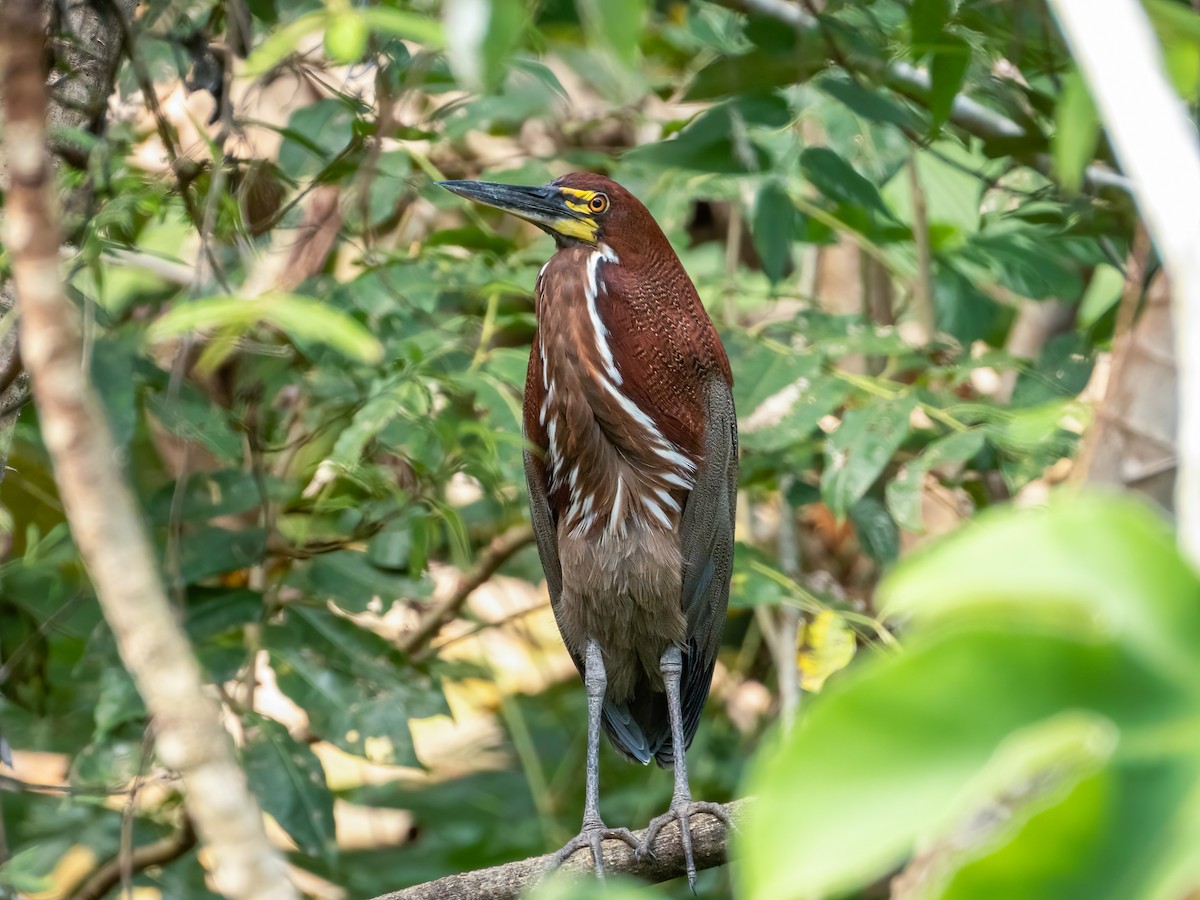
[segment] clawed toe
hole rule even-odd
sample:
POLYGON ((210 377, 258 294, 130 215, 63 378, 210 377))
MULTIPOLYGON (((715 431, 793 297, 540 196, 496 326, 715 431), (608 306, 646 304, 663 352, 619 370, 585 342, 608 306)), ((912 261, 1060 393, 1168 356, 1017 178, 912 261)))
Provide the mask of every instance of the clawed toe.
POLYGON ((639 860, 655 857, 652 847, 659 833, 665 825, 673 821, 679 822, 680 838, 684 854, 686 871, 689 886, 694 894, 696 871, 691 836, 690 818, 697 813, 703 813, 713 816, 723 823, 726 829, 731 828, 731 821, 727 812, 720 804, 708 802, 685 801, 672 803, 671 809, 650 821, 641 843, 636 849, 635 854, 639 860))
POLYGON ((544 875, 560 867, 577 851, 586 847, 592 852, 596 876, 602 880, 605 876, 602 849, 602 843, 606 840, 619 840, 625 843, 636 852, 640 846, 638 840, 628 828, 610 829, 601 824, 596 826, 586 827, 553 855, 546 867, 544 875))

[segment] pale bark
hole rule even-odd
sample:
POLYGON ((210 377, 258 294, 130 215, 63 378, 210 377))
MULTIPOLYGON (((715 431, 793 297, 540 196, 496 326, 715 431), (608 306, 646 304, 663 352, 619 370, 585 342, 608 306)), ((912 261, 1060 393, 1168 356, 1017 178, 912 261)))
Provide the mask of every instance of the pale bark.
POLYGON ((283 858, 267 841, 262 816, 238 764, 215 702, 205 694, 200 668, 167 601, 154 554, 98 398, 83 369, 78 313, 66 297, 59 269, 59 229, 46 136, 47 95, 42 68, 44 37, 37 0, 5 0, 0 6, 0 33, 8 38, 0 84, 8 113, 3 136, 9 181, 4 240, 11 257, 19 309, 22 356, 31 379, 42 431, 72 532, 124 662, 132 674, 152 716, 160 761, 181 774, 188 810, 207 853, 217 888, 230 897, 262 900, 290 900, 298 895, 286 878, 283 858))
POLYGON ((1200 354, 1195 350, 1200 344, 1200 214, 1200 142, 1183 104, 1167 81, 1159 46, 1144 12, 1136 0, 1107 0, 1103 15, 1097 15, 1094 0, 1050 0, 1067 40, 1090 89, 1118 160, 1133 183, 1135 198, 1171 284, 1176 366, 1178 373, 1177 466, 1175 504, 1180 545, 1192 564, 1200 569, 1200 354))

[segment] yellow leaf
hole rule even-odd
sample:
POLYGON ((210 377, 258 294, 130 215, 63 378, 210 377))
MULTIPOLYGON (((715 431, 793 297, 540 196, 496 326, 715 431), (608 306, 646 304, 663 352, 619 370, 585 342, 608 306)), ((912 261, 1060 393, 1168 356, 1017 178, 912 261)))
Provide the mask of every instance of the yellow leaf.
POLYGON ((832 610, 823 610, 802 629, 798 643, 797 665, 800 671, 802 688, 807 691, 819 692, 828 677, 848 665, 855 653, 856 641, 853 630, 842 616, 832 610))

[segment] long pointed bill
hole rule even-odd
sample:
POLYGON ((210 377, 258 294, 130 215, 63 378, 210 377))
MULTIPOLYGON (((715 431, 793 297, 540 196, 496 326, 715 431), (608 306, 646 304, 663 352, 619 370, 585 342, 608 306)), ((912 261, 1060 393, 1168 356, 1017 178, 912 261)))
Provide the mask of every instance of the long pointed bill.
POLYGON ((555 186, 525 186, 475 181, 437 181, 440 186, 473 202, 499 209, 529 221, 550 232, 581 240, 594 240, 597 225, 590 217, 570 208, 563 193, 555 186))

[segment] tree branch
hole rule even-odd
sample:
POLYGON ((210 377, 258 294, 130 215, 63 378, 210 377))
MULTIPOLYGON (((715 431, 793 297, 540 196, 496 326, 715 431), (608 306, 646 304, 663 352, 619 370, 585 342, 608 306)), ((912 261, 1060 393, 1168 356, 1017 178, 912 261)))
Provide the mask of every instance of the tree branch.
POLYGON ((126 860, 118 853, 99 866, 72 894, 70 900, 101 900, 121 880, 123 869, 131 873, 139 873, 153 866, 165 865, 183 856, 197 845, 196 835, 190 819, 185 815, 179 829, 154 842, 135 848, 126 860))
MULTIPOLYGON (((986 141, 1012 142, 1029 140, 1037 137, 1020 124, 959 93, 952 104, 949 122, 967 133, 986 141)), ((931 92, 931 80, 928 72, 902 61, 884 64, 878 59, 851 55, 838 61, 846 70, 860 71, 881 82, 894 91, 924 106, 928 105, 931 92)), ((719 0, 722 4, 734 10, 775 19, 802 33, 821 34, 819 21, 800 6, 783 0, 719 0)), ((1103 166, 1092 164, 1084 170, 1084 184, 1093 190, 1106 187, 1131 192, 1131 184, 1128 178, 1103 166)), ((1022 160, 1045 173, 1051 172, 1050 158, 1044 153, 1035 153, 1022 160)))
MULTIPOLYGON (((456 875, 379 896, 374 900, 445 900, 467 897, 477 900, 514 900, 540 878, 552 856, 548 854, 485 869, 456 875)), ((603 843, 605 872, 627 874, 655 884, 685 875, 685 864, 677 826, 672 825, 662 829, 653 846, 653 856, 639 861, 632 850, 621 841, 610 840, 603 843)), ((691 826, 694 856, 698 870, 715 867, 727 862, 728 841, 723 825, 711 816, 700 814, 692 819, 691 826)), ((562 866, 561 872, 578 877, 594 877, 591 851, 579 851, 562 866)), ((724 806, 736 827, 747 810, 750 800, 742 799, 724 806)), ((635 832, 639 839, 644 832, 635 832)))
POLYGON ((8 40, 0 65, 0 88, 7 112, 3 138, 10 185, 6 200, 5 244, 10 254, 18 301, 21 351, 39 409, 42 436, 51 458, 72 533, 122 657, 134 678, 152 717, 161 761, 181 774, 188 811, 210 855, 216 889, 231 897, 294 900, 297 894, 287 879, 283 859, 267 840, 263 819, 236 759, 217 706, 205 693, 200 668, 163 591, 156 558, 123 472, 107 419, 83 366, 78 312, 66 297, 59 269, 60 232, 46 137, 47 95, 43 71, 44 33, 38 0, 6 0, 0 4, 0 34, 8 40))
POLYGON ((503 564, 520 550, 532 542, 534 537, 532 527, 526 524, 513 527, 494 538, 480 555, 473 567, 463 575, 456 590, 449 596, 431 606, 424 614, 412 631, 403 636, 399 641, 400 649, 409 654, 418 654, 439 629, 456 615, 470 594, 490 579, 503 564))

